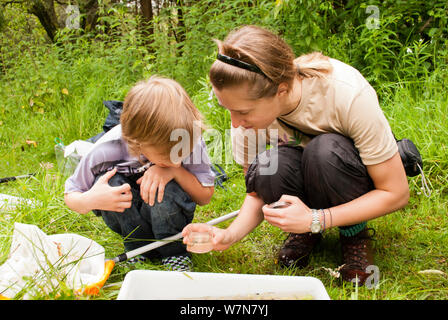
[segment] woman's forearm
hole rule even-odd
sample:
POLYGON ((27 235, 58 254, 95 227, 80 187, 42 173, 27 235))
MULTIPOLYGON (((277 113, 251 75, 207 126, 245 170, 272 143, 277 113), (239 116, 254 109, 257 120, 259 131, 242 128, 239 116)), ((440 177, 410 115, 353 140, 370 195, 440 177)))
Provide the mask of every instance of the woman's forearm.
POLYGON ((351 225, 374 219, 395 211, 403 207, 407 203, 407 199, 406 195, 400 196, 396 194, 381 190, 376 189, 367 193, 362 196, 347 203, 330 208, 326 212, 325 220, 326 226, 344 226, 351 225))
POLYGON ((238 215, 232 223, 227 229, 231 236, 232 243, 235 243, 241 240, 249 233, 259 225, 264 219, 262 211, 262 207, 265 203, 259 197, 254 194, 248 194, 245 199, 238 215))

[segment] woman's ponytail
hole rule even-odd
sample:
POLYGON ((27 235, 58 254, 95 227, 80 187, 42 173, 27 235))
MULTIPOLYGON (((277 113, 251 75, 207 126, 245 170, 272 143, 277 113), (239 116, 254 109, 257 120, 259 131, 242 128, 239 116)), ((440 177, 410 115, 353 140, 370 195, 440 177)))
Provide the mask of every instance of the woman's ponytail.
POLYGON ((218 46, 219 53, 246 63, 254 65, 261 70, 261 74, 227 64, 219 60, 214 61, 209 73, 211 83, 219 90, 224 87, 238 86, 245 83, 249 84, 248 98, 257 99, 276 95, 279 84, 287 82, 290 86, 298 75, 305 77, 323 77, 331 72, 332 68, 329 58, 318 52, 303 55, 295 59, 295 55, 289 45, 276 34, 268 30, 255 26, 245 26, 231 32, 224 41, 215 40, 218 46))
POLYGON ((294 60, 294 64, 298 67, 298 74, 302 76, 307 78, 316 77, 322 78, 329 74, 332 70, 332 66, 328 57, 324 55, 320 52, 312 52, 314 53, 307 54, 300 56, 294 60))

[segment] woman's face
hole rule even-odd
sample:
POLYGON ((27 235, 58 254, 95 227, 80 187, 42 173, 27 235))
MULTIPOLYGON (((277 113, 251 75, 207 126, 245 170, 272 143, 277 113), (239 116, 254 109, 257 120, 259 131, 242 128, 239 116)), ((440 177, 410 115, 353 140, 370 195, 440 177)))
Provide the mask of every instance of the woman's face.
POLYGON ((247 129, 266 129, 281 113, 279 100, 277 94, 271 97, 254 100, 248 98, 248 85, 246 84, 238 87, 234 86, 229 88, 224 88, 220 90, 213 87, 214 92, 220 105, 230 111, 232 126, 236 128, 241 126, 247 129))

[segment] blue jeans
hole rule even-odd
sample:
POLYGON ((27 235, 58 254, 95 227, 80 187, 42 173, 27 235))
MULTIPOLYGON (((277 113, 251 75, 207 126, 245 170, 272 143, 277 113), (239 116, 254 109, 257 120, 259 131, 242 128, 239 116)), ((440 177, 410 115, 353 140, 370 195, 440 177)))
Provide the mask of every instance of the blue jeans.
MULTIPOLYGON (((122 212, 107 211, 101 210, 94 210, 95 215, 101 216, 106 224, 109 228, 123 237, 125 250, 129 251, 151 243, 156 239, 159 240, 176 234, 182 231, 184 227, 192 221, 196 205, 188 194, 173 180, 166 185, 163 200, 160 204, 156 199, 154 206, 147 205, 142 199, 140 195, 140 187, 135 181, 142 175, 126 176, 116 173, 109 181, 109 185, 114 186, 119 186, 125 183, 130 184, 133 198, 131 207, 122 212)), ((150 258, 163 258, 174 255, 187 254, 186 247, 181 241, 175 241, 141 255, 150 258)), ((101 176, 99 175, 96 180, 101 176)))

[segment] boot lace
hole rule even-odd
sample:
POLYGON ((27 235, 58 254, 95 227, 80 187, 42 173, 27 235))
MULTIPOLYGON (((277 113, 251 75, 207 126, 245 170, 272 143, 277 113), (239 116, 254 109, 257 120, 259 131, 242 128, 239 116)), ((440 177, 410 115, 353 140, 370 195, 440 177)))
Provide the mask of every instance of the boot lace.
POLYGON ((284 248, 289 248, 295 250, 299 252, 309 251, 314 241, 311 239, 312 235, 306 234, 297 234, 291 233, 288 237, 284 244, 284 248))
POLYGON ((367 257, 368 247, 368 243, 370 240, 374 240, 375 230, 370 227, 360 234, 356 235, 352 237, 348 237, 342 242, 343 250, 342 250, 344 262, 346 266, 355 269, 359 269, 364 270, 369 264, 367 257), (368 232, 373 230, 373 234, 369 235, 368 232))

